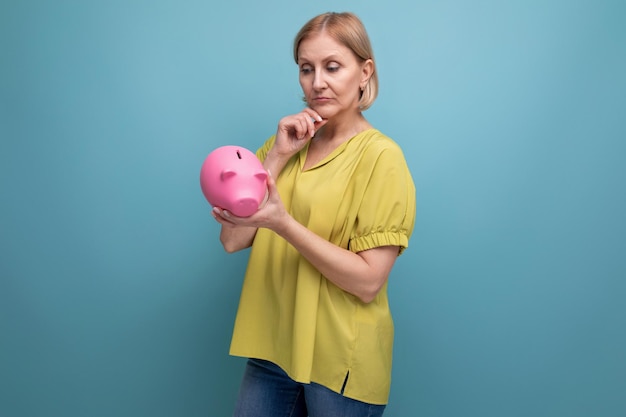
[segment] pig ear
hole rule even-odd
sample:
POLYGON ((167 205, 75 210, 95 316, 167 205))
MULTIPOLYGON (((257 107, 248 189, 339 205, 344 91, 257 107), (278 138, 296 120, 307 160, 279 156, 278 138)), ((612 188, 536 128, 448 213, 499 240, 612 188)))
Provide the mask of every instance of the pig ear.
POLYGON ((235 176, 236 175, 235 171, 227 169, 222 172, 221 177, 222 180, 226 180, 235 176))
POLYGON ((266 180, 268 175, 267 174, 266 172, 259 172, 254 175, 255 177, 262 180, 266 180))

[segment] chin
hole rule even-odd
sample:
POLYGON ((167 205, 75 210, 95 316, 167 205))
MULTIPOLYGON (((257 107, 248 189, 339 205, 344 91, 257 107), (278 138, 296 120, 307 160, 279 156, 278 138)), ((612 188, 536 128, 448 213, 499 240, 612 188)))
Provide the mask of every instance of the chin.
POLYGON ((311 109, 315 111, 324 119, 328 119, 332 117, 335 113, 326 108, 318 106, 310 106, 311 109))

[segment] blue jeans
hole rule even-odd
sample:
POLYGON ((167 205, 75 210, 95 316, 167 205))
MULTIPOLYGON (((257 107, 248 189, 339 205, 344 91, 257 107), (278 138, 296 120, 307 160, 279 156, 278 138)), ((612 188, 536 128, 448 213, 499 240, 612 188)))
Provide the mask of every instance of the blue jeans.
POLYGON ((318 384, 304 384, 293 381, 280 367, 270 362, 251 358, 247 363, 233 417, 381 417, 386 405, 373 405, 348 398, 318 384))

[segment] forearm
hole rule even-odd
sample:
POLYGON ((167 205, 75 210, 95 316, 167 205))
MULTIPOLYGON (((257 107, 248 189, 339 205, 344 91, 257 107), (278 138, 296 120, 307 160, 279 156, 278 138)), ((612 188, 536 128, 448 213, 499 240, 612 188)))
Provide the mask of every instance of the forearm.
POLYGON ((357 253, 342 248, 320 237, 299 223, 289 215, 282 225, 275 232, 286 240, 319 271, 325 277, 343 290, 356 296, 364 302, 371 302, 383 286, 394 263, 398 253, 398 248, 392 246, 377 248, 357 253))
POLYGON ((281 155, 273 148, 269 150, 269 151, 263 163, 263 167, 275 178, 280 174, 290 158, 290 156, 286 155, 281 155))
POLYGON ((228 225, 222 224, 220 235, 220 241, 227 253, 232 253, 250 247, 256 234, 257 228, 253 227, 239 226, 228 225))

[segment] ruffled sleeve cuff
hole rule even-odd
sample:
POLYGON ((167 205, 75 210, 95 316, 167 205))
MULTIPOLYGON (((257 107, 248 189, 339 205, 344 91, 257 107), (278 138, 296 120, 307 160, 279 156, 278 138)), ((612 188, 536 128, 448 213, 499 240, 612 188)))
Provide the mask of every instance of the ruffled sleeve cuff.
POLYGON ((400 248, 399 255, 408 247, 408 238, 407 234, 402 232, 387 231, 385 232, 374 232, 363 236, 352 238, 349 244, 349 249, 354 253, 383 246, 397 246, 400 248))

